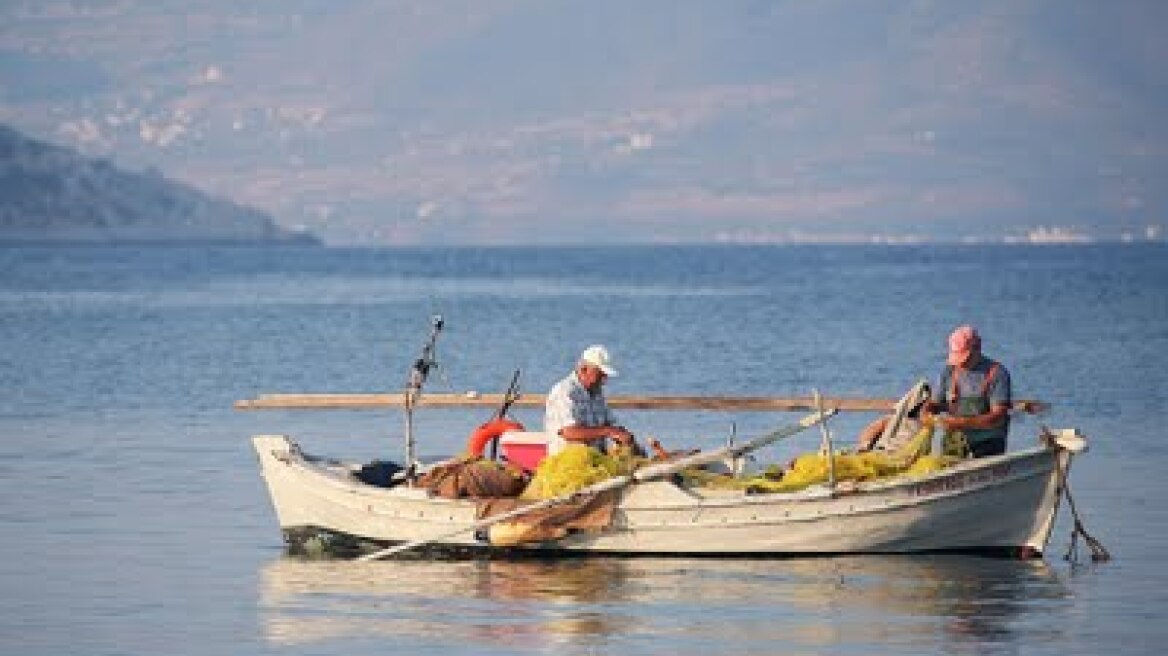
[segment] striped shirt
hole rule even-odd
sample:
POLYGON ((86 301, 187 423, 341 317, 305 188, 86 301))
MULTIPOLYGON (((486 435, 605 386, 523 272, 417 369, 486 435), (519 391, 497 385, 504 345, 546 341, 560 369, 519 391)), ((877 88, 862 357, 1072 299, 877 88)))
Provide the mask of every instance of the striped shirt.
MULTIPOLYGON (((591 427, 612 425, 616 424, 602 391, 598 390, 595 394, 591 393, 580 381, 575 371, 553 386, 546 397, 544 430, 552 435, 549 444, 549 454, 556 454, 568 444, 560 435, 561 429, 572 426, 591 427)), ((600 447, 602 440, 597 440, 595 446, 600 447)))

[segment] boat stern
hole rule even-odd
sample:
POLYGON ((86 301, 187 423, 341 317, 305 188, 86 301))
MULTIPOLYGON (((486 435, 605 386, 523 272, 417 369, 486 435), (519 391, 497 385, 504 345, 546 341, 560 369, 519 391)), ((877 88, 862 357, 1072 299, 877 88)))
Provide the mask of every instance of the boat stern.
POLYGON ((1075 428, 1049 430, 1044 428, 1038 440, 1052 452, 1053 466, 1035 515, 1035 522, 1028 538, 1021 546, 1022 552, 1029 555, 1038 555, 1045 551, 1055 524, 1059 507, 1069 479, 1071 464, 1075 456, 1087 451, 1088 439, 1075 428))

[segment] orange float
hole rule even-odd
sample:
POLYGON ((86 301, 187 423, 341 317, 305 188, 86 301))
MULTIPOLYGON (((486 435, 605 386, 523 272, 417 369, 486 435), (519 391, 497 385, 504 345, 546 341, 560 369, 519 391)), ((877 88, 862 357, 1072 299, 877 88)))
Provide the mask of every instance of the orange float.
POLYGON ((471 435, 467 443, 467 452, 474 457, 482 457, 488 444, 496 440, 504 433, 508 431, 521 431, 526 430, 521 423, 502 417, 490 420, 478 427, 471 435))

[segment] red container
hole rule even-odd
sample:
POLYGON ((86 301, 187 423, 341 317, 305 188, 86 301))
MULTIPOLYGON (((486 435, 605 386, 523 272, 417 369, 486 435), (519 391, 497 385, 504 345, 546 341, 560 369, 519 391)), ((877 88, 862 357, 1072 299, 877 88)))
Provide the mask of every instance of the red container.
POLYGON ((527 471, 534 471, 547 455, 550 435, 543 432, 521 431, 510 431, 503 434, 499 439, 503 458, 527 471))

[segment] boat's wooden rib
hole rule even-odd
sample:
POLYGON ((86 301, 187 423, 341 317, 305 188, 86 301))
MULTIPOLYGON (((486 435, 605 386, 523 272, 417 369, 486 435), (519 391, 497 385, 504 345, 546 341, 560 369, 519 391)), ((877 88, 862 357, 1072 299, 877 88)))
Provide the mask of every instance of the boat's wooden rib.
MULTIPOLYGON (((758 412, 775 411, 814 411, 817 406, 813 397, 708 396, 645 395, 608 396, 609 407, 628 410, 687 410, 758 412)), ((244 410, 275 409, 367 409, 405 406, 405 395, 398 393, 280 393, 260 395, 253 399, 238 400, 234 408, 244 410)), ((422 395, 416 404, 420 407, 436 408, 499 407, 503 401, 503 394, 467 394, 435 393, 422 395)), ((865 411, 874 412, 891 411, 898 399, 824 397, 823 405, 845 411, 865 411)), ((517 407, 544 407, 544 394, 523 394, 513 405, 517 407)), ((1014 402, 1014 409, 1021 411, 1036 401, 1021 400, 1014 402)))

